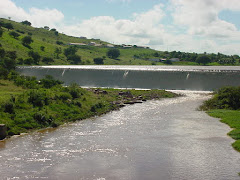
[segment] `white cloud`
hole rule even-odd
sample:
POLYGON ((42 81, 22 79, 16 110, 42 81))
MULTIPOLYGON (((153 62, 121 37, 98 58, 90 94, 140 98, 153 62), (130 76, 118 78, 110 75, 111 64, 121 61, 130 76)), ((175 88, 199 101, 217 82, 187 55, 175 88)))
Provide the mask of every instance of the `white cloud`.
POLYGON ((31 22, 33 26, 38 27, 44 26, 46 25, 51 27, 55 27, 60 23, 63 21, 64 17, 63 13, 55 9, 41 9, 33 8, 29 9, 29 12, 27 12, 23 9, 21 7, 17 7, 11 0, 1 0, 0 3, 0 17, 2 17, 6 18, 10 17, 14 20, 18 21, 22 21, 27 20, 31 22))
POLYGON ((77 36, 84 36, 96 38, 100 38, 107 41, 116 43, 121 44, 121 43, 130 44, 138 44, 145 45, 149 43, 152 39, 156 39, 156 37, 161 36, 164 32, 164 28, 160 23, 162 19, 165 15, 162 9, 162 5, 156 5, 150 10, 144 13, 138 14, 134 14, 133 20, 122 19, 118 20, 112 17, 106 16, 100 16, 91 18, 82 22, 78 24, 67 27, 62 27, 63 31, 68 34, 73 34, 77 36))
POLYGON ((175 8, 173 15, 174 20, 177 25, 183 25, 189 28, 188 33, 192 35, 200 35, 219 38, 230 38, 238 31, 235 25, 225 21, 219 19, 219 14, 222 10, 226 9, 233 10, 240 10, 240 0, 196 0, 192 1, 188 0, 170 0, 175 8))
MULTIPOLYGON (((240 44, 240 33, 234 24, 230 23, 219 18, 219 13, 223 10, 240 11, 240 0, 171 0, 169 6, 160 4, 145 12, 133 14, 132 19, 116 19, 110 16, 101 16, 93 17, 71 25, 66 25, 64 22, 64 14, 56 9, 40 9, 32 7, 27 11, 20 7, 18 7, 10 0, 0 0, 0 17, 11 18, 17 21, 29 20, 35 27, 42 27, 46 25, 52 28, 57 28, 58 31, 63 32, 69 35, 80 36, 85 36, 89 38, 99 38, 105 41, 117 44, 129 44, 146 45, 159 50, 194 52, 220 52, 228 54, 239 54, 240 44), (166 16, 170 16, 169 11, 171 10, 174 21, 166 22, 163 21, 166 16)), ((121 1, 126 3, 132 0, 104 0, 114 2, 121 1)))

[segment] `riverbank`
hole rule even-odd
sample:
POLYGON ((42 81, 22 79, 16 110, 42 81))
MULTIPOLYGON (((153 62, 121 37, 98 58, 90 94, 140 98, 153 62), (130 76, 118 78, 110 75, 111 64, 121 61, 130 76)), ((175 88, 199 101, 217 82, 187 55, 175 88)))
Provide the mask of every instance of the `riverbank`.
POLYGON ((217 90, 219 91, 214 92, 214 96, 210 99, 204 102, 204 103, 201 107, 201 109, 206 110, 209 115, 213 117, 220 118, 221 118, 221 122, 228 124, 233 129, 228 135, 232 137, 232 138, 236 140, 232 145, 236 150, 240 152, 240 103, 239 98, 240 100, 240 87, 224 87, 217 90))
POLYGON ((240 111, 238 110, 234 110, 218 109, 214 109, 216 110, 211 110, 207 112, 210 116, 218 118, 221 118, 221 122, 228 124, 233 130, 227 134, 229 135, 229 136, 236 140, 232 145, 234 149, 235 149, 240 152, 240 111))
MULTIPOLYGON (((25 89, 15 85, 10 81, 2 81, 0 86, 4 87, 4 91, 1 91, 1 96, 0 100, 2 104, 0 108, 0 124, 5 124, 7 127, 7 136, 17 135, 21 133, 25 133, 30 131, 48 127, 56 127, 65 123, 88 118, 94 116, 98 116, 117 109, 129 104, 142 103, 148 100, 155 99, 176 97, 176 94, 162 90, 128 90, 91 88, 87 89, 81 88, 74 84, 68 87, 64 87, 57 83, 53 86, 48 87, 49 83, 35 84, 36 79, 32 79, 22 84, 30 85, 33 87, 29 88, 25 87, 25 89)), ((21 82, 18 75, 18 77, 14 79, 15 84, 21 82)), ((50 80, 52 79, 46 79, 43 81, 50 80)), ((49 84, 54 83, 54 80, 49 84)))

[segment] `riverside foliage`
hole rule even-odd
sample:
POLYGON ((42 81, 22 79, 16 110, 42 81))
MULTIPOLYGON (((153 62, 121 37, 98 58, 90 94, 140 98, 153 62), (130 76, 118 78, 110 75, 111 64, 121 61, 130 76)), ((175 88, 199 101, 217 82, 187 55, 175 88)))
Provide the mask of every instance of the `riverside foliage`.
POLYGON ((232 138, 236 140, 233 144, 233 146, 236 150, 240 151, 240 87, 223 87, 214 93, 214 96, 209 100, 205 102, 201 108, 204 110, 208 110, 209 115, 214 117, 221 118, 221 122, 223 122, 227 124, 232 128, 234 129, 229 134, 232 138))
POLYGON ((0 124, 6 124, 9 136, 26 132, 33 129, 38 129, 48 127, 55 127, 65 123, 88 118, 93 116, 100 115, 118 108, 120 107, 120 103, 115 102, 131 101, 135 97, 141 96, 141 98, 148 99, 156 99, 166 97, 175 97, 175 94, 161 90, 142 91, 136 90, 123 90, 107 89, 103 90, 97 89, 84 89, 75 84, 73 84, 67 87, 62 86, 62 82, 54 79, 50 76, 46 76, 45 78, 38 80, 34 77, 27 77, 19 75, 13 71, 8 74, 8 80, 0 80, 0 124), (131 96, 132 97, 118 95, 120 91, 131 96))

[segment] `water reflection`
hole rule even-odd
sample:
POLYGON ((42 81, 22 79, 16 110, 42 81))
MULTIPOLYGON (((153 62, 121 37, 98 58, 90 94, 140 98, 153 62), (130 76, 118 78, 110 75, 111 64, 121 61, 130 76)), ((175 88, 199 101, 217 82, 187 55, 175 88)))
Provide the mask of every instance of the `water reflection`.
POLYGON ((87 179, 136 179, 140 180, 151 179, 224 179, 238 179, 240 160, 239 153, 235 152, 230 145, 233 140, 225 135, 230 129, 216 119, 207 116, 204 112, 195 110, 201 102, 209 97, 205 94, 201 94, 188 91, 187 96, 173 99, 165 99, 158 101, 151 101, 141 104, 132 105, 102 116, 66 125, 56 129, 49 129, 42 132, 37 132, 7 140, 4 147, 0 149, 0 170, 2 179, 12 179, 16 178, 23 179, 87 179))

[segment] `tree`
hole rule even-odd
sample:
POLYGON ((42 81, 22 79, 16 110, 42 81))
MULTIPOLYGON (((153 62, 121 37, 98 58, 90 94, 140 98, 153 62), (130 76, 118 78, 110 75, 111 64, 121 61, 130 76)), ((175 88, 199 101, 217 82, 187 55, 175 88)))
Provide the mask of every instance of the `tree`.
POLYGON ((63 84, 63 82, 58 80, 55 80, 52 76, 48 75, 46 75, 45 78, 44 78, 40 80, 40 84, 45 88, 50 88, 57 85, 63 84))
POLYGON ((12 32, 9 32, 9 35, 16 39, 19 39, 17 38, 21 35, 20 34, 14 31, 10 31, 12 32))
POLYGON ((75 55, 77 51, 77 48, 74 46, 70 46, 70 47, 64 50, 64 55, 67 57, 71 55, 75 55))
POLYGON ((52 62, 54 62, 53 58, 47 57, 45 57, 41 60, 45 63, 48 64, 52 62))
POLYGON ((61 41, 56 41, 56 44, 61 45, 65 44, 61 41))
POLYGON ((7 57, 13 60, 16 60, 17 56, 16 51, 6 51, 5 56, 6 57, 7 57))
POLYGON ((38 64, 41 58, 41 57, 38 52, 30 51, 29 50, 28 55, 33 58, 35 64, 38 64))
POLYGON ((11 23, 7 23, 3 25, 5 26, 4 27, 8 29, 8 32, 10 29, 14 29, 12 24, 11 23))
POLYGON ((54 52, 55 52, 57 60, 58 58, 59 60, 59 56, 62 52, 61 48, 59 48, 57 47, 54 52))
POLYGON ((30 22, 26 20, 21 22, 21 23, 25 25, 31 26, 31 22, 30 22))
POLYGON ((0 48, 0 58, 3 58, 4 57, 6 52, 5 51, 3 48, 0 48))
POLYGON ((6 57, 3 59, 2 66, 2 67, 8 70, 9 71, 14 70, 16 67, 16 60, 14 59, 8 58, 10 57, 6 57))
POLYGON ((22 38, 22 44, 27 47, 29 47, 29 46, 33 41, 31 37, 32 36, 26 36, 22 38))
POLYGON ((28 58, 24 60, 24 64, 30 65, 34 63, 34 62, 33 58, 28 58))
POLYGON ((41 51, 45 51, 45 47, 43 46, 40 47, 41 51))
POLYGON ((206 65, 207 64, 211 62, 210 58, 206 55, 201 55, 203 56, 198 56, 196 60, 197 63, 200 64, 206 65))
POLYGON ((107 56, 112 59, 115 59, 119 57, 120 55, 120 50, 118 49, 109 49, 107 52, 107 56))
POLYGON ((0 37, 2 37, 3 33, 3 31, 0 27, 0 37))
POLYGON ((77 64, 81 63, 81 56, 74 54, 75 55, 70 55, 68 56, 68 60, 72 61, 71 62, 71 64, 77 64))
POLYGON ((94 63, 97 64, 104 64, 103 59, 104 58, 94 58, 94 63))

